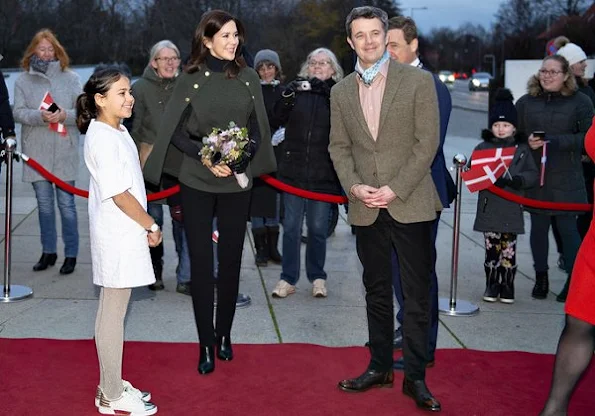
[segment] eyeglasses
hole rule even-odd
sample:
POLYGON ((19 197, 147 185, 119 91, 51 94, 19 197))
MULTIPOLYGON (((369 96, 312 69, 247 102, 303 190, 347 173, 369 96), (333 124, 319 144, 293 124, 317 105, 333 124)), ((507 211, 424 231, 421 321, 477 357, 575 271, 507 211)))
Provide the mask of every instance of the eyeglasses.
POLYGON ((331 62, 327 60, 323 61, 318 61, 312 60, 308 61, 308 67, 314 67, 318 66, 323 67, 330 65, 331 62))
POLYGON ((558 75, 564 73, 564 71, 560 71, 550 70, 540 69, 538 72, 540 76, 548 76, 553 77, 558 75))
POLYGON ((180 58, 178 57, 161 57, 159 58, 155 58, 156 61, 164 61, 168 63, 174 63, 180 61, 180 58))

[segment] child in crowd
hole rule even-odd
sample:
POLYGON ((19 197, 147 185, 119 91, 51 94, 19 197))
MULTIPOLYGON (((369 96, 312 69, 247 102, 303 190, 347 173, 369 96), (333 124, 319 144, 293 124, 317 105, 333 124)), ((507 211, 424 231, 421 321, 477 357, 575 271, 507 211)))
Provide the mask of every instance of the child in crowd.
MULTIPOLYGON (((485 233, 485 259, 484 266, 486 278, 486 287, 483 297, 483 301, 494 302, 499 298, 501 302, 509 304, 514 303, 514 282, 516 271, 516 246, 517 234, 524 234, 523 208, 518 204, 499 197, 487 190, 483 190, 479 192, 474 230, 485 233)), ((517 146, 514 157, 507 171, 496 181, 495 185, 507 191, 519 194, 525 189, 535 186, 538 181, 538 169, 525 139, 516 136, 517 114, 510 91, 506 89, 501 89, 496 92, 495 101, 489 114, 489 130, 483 130, 482 135, 483 141, 474 150, 481 150, 517 146)))
POLYGON ((88 206, 93 278, 93 283, 101 287, 95 330, 95 339, 100 371, 100 382, 96 392, 95 403, 100 414, 154 415, 158 408, 149 402, 150 394, 136 389, 128 382, 122 379, 122 362, 124 321, 132 288, 156 283, 148 247, 158 245, 162 239, 161 231, 150 215, 146 213, 147 199, 137 149, 126 128, 120 124, 121 119, 131 117, 134 100, 131 94, 130 82, 121 69, 112 67, 101 70, 92 75, 77 100, 77 125, 81 133, 86 134, 84 149, 84 159, 90 173, 89 198, 88 206))

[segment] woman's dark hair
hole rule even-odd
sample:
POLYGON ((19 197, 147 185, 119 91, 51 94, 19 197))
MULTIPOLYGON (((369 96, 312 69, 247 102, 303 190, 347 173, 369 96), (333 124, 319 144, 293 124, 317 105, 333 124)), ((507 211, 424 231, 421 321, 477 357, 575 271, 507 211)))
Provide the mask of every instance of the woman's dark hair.
POLYGON ((210 53, 209 49, 205 45, 205 40, 212 39, 221 29, 226 24, 231 21, 235 21, 238 32, 239 43, 236 49, 234 60, 225 66, 226 70, 226 74, 228 78, 235 78, 241 69, 247 66, 242 54, 242 48, 245 38, 245 31, 241 22, 236 18, 227 12, 222 10, 213 10, 203 14, 195 33, 192 43, 192 48, 189 61, 185 69, 186 73, 193 73, 199 70, 201 64, 204 64, 210 53))
POLYGON ((105 95, 114 83, 118 81, 121 77, 127 77, 126 73, 118 66, 109 66, 95 71, 86 83, 83 89, 83 93, 78 96, 76 104, 77 116, 76 120, 77 126, 81 134, 85 134, 92 119, 99 115, 99 110, 96 105, 95 96, 97 94, 105 95))

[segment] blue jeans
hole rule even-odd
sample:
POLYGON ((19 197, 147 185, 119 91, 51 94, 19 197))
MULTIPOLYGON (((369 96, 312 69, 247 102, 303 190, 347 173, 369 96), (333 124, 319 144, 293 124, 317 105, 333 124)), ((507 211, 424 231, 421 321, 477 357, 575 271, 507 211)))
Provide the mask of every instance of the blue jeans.
MULTIPOLYGON (((176 252, 178 256, 178 264, 176 268, 176 274, 177 282, 181 284, 185 284, 190 282, 190 260, 187 242, 183 223, 177 221, 172 219, 172 229, 176 252)), ((156 203, 148 203, 147 207, 147 211, 159 226, 163 227, 163 205, 156 203)))
MULTIPOLYGON (((77 214, 74 199, 74 195, 64 191, 50 183, 49 181, 41 180, 32 183, 35 192, 38 205, 38 212, 41 234, 42 251, 49 254, 53 253, 57 253, 57 239, 55 205, 55 194, 60 213, 62 228, 62 236, 65 247, 65 257, 77 257, 79 246, 79 240, 77 214)), ((74 181, 66 181, 69 185, 74 186, 74 181)))
MULTIPOLYGON (((438 327, 439 323, 438 316, 438 284, 437 275, 435 270, 436 256, 436 251, 435 247, 439 222, 440 216, 437 212, 438 216, 432 224, 432 240, 433 244, 432 263, 430 294, 430 309, 429 344, 429 360, 433 362, 437 343, 438 327)), ((396 317, 400 327, 402 327, 404 315, 404 303, 400 272, 399 259, 395 250, 392 250, 392 265, 393 287, 395 296, 399 305, 399 310, 396 317)))
POLYGON ((331 204, 307 199, 286 193, 284 197, 285 213, 283 223, 283 254, 281 279, 292 285, 296 284, 299 279, 300 263, 301 236, 303 220, 305 213, 308 233, 308 239, 306 249, 306 272, 308 280, 312 282, 317 279, 326 279, 327 275, 324 269, 326 254, 326 242, 331 204))
POLYGON ((251 229, 255 229, 267 227, 274 227, 279 225, 280 219, 280 193, 276 197, 276 208, 275 217, 251 217, 251 229))

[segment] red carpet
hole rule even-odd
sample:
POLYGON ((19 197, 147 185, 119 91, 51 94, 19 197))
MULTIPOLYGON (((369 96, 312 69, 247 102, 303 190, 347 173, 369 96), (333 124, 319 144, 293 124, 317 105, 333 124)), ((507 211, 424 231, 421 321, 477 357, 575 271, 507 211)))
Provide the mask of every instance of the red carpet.
MULTIPOLYGON (((207 376, 199 376, 197 370, 197 344, 137 342, 128 342, 125 347, 124 376, 138 387, 151 391, 161 415, 176 416, 199 415, 280 415, 284 416, 337 415, 412 415, 428 413, 417 410, 412 400, 400 394, 402 375, 395 371, 395 387, 391 389, 376 389, 363 394, 350 394, 339 391, 335 386, 340 379, 358 375, 367 365, 368 353, 364 347, 332 348, 303 344, 239 345, 234 348, 235 360, 231 362, 216 362, 216 372, 207 376)), ((0 408, 3 415, 33 416, 48 415, 96 415, 93 403, 95 388, 98 378, 98 369, 93 340, 69 341, 37 339, 0 339, 0 408)), ((441 400, 444 411, 440 414, 461 416, 536 415, 547 397, 554 356, 516 352, 483 352, 471 350, 438 350, 436 367, 428 371, 427 380, 432 392, 441 400)), ((583 380, 572 401, 569 415, 592 415, 595 402, 595 371, 591 370, 583 380)))

